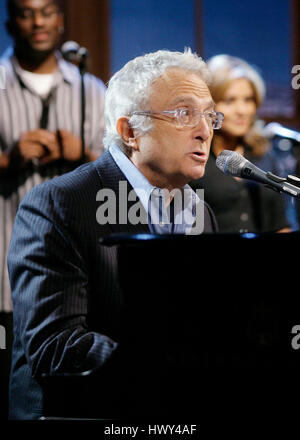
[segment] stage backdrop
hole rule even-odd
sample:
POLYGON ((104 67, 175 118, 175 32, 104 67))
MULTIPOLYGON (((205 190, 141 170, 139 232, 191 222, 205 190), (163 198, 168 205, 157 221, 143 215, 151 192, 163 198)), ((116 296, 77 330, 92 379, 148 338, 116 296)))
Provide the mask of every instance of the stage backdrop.
MULTIPOLYGON (((100 0, 64 0, 66 21, 66 39, 74 39, 83 45, 87 45, 92 54, 92 72, 99 76, 106 82, 112 74, 133 57, 158 49, 183 50, 187 45, 206 59, 216 54, 226 53, 242 57, 258 68, 267 83, 267 96, 262 115, 272 119, 293 118, 295 98, 291 83, 291 69, 295 61, 296 48, 292 25, 298 0, 225 0, 100 0)), ((6 1, 2 0, 0 4, 0 53, 11 42, 5 30, 6 13, 5 6, 6 1)), ((294 35, 297 29, 294 22, 294 35)))

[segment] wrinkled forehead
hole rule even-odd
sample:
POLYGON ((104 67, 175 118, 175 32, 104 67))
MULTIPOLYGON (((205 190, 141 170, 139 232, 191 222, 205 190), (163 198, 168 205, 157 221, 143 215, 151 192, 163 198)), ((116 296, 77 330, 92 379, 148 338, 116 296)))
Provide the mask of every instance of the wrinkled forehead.
POLYGON ((197 106, 205 106, 214 105, 209 88, 199 72, 199 74, 191 71, 186 71, 176 68, 168 68, 152 85, 150 97, 150 105, 158 107, 175 106, 179 104, 189 104, 197 106))

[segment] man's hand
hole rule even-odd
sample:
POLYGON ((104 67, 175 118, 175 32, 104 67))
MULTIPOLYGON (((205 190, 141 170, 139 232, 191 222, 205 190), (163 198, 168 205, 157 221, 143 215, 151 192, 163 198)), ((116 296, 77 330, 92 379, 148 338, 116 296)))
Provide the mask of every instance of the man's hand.
POLYGON ((7 169, 8 167, 10 162, 9 155, 0 152, 0 172, 3 169, 7 169))
POLYGON ((80 139, 76 136, 70 132, 65 130, 59 130, 58 135, 60 138, 62 149, 62 156, 65 160, 72 161, 76 161, 81 159, 82 151, 82 146, 81 148, 82 143, 80 139))
POLYGON ((34 159, 38 159, 42 164, 58 159, 60 156, 60 150, 59 145, 57 141, 56 135, 46 130, 39 129, 37 130, 29 131, 22 134, 20 138, 18 143, 18 147, 19 153, 25 161, 29 161, 34 159))
MULTIPOLYGON (((31 131, 22 134, 18 143, 18 149, 21 156, 26 161, 37 159, 42 166, 59 159, 62 158, 68 161, 76 161, 80 160, 82 155, 81 140, 77 136, 66 130, 59 130, 55 133, 42 129, 31 131)), ((98 157, 87 148, 86 147, 85 156, 85 160, 94 160, 98 157)))

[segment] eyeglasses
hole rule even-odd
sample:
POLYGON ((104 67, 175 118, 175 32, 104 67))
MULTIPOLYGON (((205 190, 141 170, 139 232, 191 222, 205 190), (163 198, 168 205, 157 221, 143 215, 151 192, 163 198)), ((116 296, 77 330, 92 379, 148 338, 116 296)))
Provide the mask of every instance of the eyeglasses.
POLYGON ((199 122, 201 117, 206 119, 213 129, 220 129, 224 118, 224 114, 220 112, 210 111, 205 111, 203 112, 198 109, 194 108, 178 108, 178 109, 171 111, 166 110, 161 112, 145 111, 137 111, 132 113, 132 115, 140 115, 144 116, 155 117, 162 116, 169 117, 176 120, 179 128, 188 127, 195 127, 199 122))

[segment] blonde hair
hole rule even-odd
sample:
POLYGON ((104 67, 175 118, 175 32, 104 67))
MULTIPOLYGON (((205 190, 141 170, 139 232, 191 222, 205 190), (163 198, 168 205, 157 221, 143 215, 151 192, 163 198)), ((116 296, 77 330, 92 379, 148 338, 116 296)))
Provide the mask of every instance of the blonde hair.
MULTIPOLYGON (((235 79, 246 78, 253 88, 255 104, 257 109, 261 106, 264 100, 266 92, 265 84, 262 78, 256 69, 248 63, 240 58, 224 54, 220 54, 213 57, 207 61, 207 65, 212 75, 212 79, 210 85, 210 89, 213 99, 217 103, 223 99, 225 92, 235 79)), ((244 136, 243 141, 252 148, 253 155, 262 156, 269 147, 269 142, 263 134, 260 121, 254 120, 252 126, 249 132, 244 136)))

